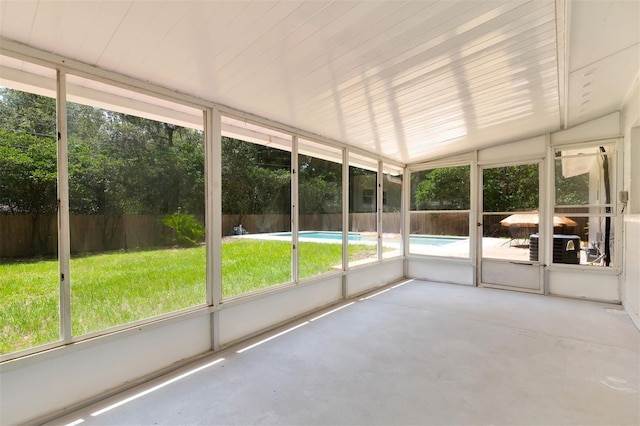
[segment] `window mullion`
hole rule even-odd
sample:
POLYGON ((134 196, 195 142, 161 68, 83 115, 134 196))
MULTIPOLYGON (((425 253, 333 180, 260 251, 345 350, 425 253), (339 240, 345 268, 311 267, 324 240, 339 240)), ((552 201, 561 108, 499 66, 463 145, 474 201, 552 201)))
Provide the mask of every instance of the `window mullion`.
POLYGON ((383 229, 382 223, 383 201, 383 165, 382 161, 378 161, 378 166, 376 182, 376 208, 377 216, 376 214, 377 224, 377 256, 378 260, 382 260, 383 249, 382 244, 382 237, 383 229))
POLYGON ((298 271, 299 237, 298 230, 299 232, 299 169, 298 146, 298 137, 294 135, 292 140, 291 163, 291 224, 292 250, 292 271, 291 275, 292 281, 297 282, 299 277, 298 271))
POLYGON ((71 342, 72 338, 71 316, 70 257, 70 230, 69 207, 69 180, 68 157, 67 122, 66 97, 66 75, 64 71, 57 70, 57 79, 56 115, 57 123, 57 139, 58 197, 57 201, 58 225, 58 248, 60 303, 59 307, 61 340, 65 343, 71 342))

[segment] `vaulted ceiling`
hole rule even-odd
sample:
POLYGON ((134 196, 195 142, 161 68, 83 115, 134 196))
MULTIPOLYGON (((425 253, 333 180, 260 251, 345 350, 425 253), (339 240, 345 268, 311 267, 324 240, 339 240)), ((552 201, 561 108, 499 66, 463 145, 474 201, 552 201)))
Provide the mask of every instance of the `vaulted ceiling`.
POLYGON ((369 1, 59 1, 3 0, 0 4, 0 37, 75 60, 312 132, 407 164, 507 141, 526 138, 583 122, 620 109, 640 69, 640 1, 522 1, 518 0, 494 1, 369 1))

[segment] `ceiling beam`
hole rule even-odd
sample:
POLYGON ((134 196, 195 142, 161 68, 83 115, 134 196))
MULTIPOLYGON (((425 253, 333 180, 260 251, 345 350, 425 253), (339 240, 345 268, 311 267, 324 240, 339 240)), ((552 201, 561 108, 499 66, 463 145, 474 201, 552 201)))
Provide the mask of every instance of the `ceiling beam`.
POLYGON ((569 63, 568 52, 570 33, 569 23, 570 5, 571 0, 556 0, 556 39, 558 78, 559 113, 560 121, 560 127, 565 130, 568 126, 568 93, 569 63))

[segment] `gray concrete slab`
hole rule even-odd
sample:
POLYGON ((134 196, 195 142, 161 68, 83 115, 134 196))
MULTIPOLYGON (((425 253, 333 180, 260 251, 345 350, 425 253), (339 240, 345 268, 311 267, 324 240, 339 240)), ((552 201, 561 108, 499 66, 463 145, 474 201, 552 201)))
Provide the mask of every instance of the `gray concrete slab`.
POLYGON ((61 418, 51 424, 65 424, 82 419, 84 424, 115 425, 265 424, 318 425, 328 424, 541 425, 640 425, 640 334, 620 306, 497 290, 412 281, 375 296, 360 301, 323 317, 312 316, 291 324, 299 327, 241 353, 237 352, 288 327, 226 350, 163 377, 61 418), (90 414, 133 397, 135 399, 95 416, 90 414), (225 360, 202 367, 221 358, 225 360))

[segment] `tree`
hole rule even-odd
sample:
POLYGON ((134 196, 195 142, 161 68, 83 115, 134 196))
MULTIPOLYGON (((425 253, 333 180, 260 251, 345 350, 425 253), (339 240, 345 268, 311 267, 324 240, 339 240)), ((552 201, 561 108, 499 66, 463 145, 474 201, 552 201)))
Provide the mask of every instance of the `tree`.
POLYGON ((27 214, 34 215, 56 213, 56 180, 57 174, 56 151, 56 144, 52 139, 33 136, 28 134, 20 134, 8 133, 0 128, 0 203, 3 209, 13 214, 27 214))
POLYGON ((308 156, 301 156, 299 160, 299 214, 321 214, 340 213, 342 201, 341 197, 342 191, 342 166, 337 163, 308 156))
POLYGON ((416 174, 415 208, 419 210, 465 210, 470 208, 470 166, 460 166, 458 167, 447 167, 429 170, 416 174))
POLYGON ((228 137, 223 137, 221 143, 223 161, 222 168, 222 208, 224 213, 235 215, 237 225, 241 223, 247 215, 258 214, 290 214, 290 153, 228 137))
MULTIPOLYGON (((204 215, 204 145, 202 133, 194 130, 94 107, 68 102, 67 107, 70 211, 72 215, 98 215, 102 217, 101 225, 105 247, 109 246, 123 214, 165 215, 179 211, 200 216, 204 215)), ((0 88, 0 128, 4 130, 1 137, 0 190, 0 211, 7 214, 52 215, 56 213, 56 107, 54 99, 6 88, 0 88)))
MULTIPOLYGON (((533 210, 538 208, 539 192, 539 174, 537 165, 533 164, 489 168, 483 169, 483 210, 489 212, 524 210, 533 210)), ((428 210, 465 210, 470 208, 470 166, 459 166, 457 167, 446 167, 414 173, 412 177, 412 188, 416 189, 412 208, 428 210)))
POLYGON ((483 170, 483 211, 488 212, 504 212, 524 210, 536 210, 539 206, 539 173, 537 164, 526 164, 524 165, 518 165, 502 167, 488 168, 483 170))
POLYGON ((31 244, 37 254, 46 252, 47 243, 53 231, 46 216, 55 214, 57 205, 57 178, 56 145, 54 140, 44 137, 39 137, 28 134, 16 134, 0 129, 0 213, 28 215, 31 217, 31 244))
POLYGON ((0 128, 6 131, 19 134, 23 133, 43 137, 48 137, 55 140, 56 130, 56 100, 52 98, 6 88, 0 88, 0 128))

